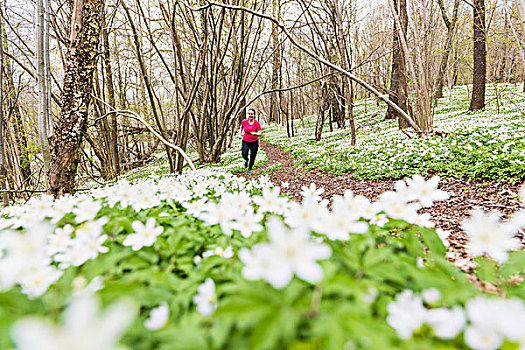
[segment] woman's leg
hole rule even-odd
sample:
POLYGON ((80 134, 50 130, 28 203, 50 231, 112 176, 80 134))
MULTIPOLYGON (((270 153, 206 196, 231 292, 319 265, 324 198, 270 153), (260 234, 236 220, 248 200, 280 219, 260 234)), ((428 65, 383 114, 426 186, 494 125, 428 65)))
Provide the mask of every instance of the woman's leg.
POLYGON ((243 140, 242 143, 241 152, 243 159, 244 157, 245 163, 245 168, 247 165, 249 160, 248 156, 248 152, 250 148, 249 145, 249 143, 243 140))
POLYGON ((249 170, 251 170, 254 164, 258 149, 258 141, 253 141, 255 142, 250 142, 250 157, 249 166, 249 170))

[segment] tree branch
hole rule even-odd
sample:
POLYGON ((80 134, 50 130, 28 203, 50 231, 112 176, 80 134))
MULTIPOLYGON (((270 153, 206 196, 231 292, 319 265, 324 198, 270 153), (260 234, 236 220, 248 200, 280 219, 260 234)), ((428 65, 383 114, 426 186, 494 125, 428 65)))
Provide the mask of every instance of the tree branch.
POLYGON ((387 96, 382 94, 368 83, 341 67, 330 62, 314 53, 306 47, 297 42, 285 26, 277 19, 272 16, 241 6, 225 4, 212 1, 207 1, 207 4, 199 7, 195 7, 191 6, 184 1, 180 2, 193 11, 202 11, 214 6, 234 10, 243 11, 268 20, 272 22, 283 31, 293 45, 319 62, 343 74, 363 87, 371 92, 390 106, 400 114, 420 135, 422 132, 420 128, 408 114, 396 104, 391 101, 387 96))

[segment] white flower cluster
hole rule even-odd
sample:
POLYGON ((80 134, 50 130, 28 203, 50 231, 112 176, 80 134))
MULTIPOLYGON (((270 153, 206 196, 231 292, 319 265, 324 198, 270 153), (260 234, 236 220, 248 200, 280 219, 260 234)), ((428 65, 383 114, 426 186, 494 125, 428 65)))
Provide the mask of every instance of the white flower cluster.
MULTIPOLYGON (((503 263, 507 261, 508 257, 508 252, 519 249, 521 245, 516 235, 521 229, 525 228, 525 210, 517 211, 508 222, 500 222, 500 215, 496 212, 484 212, 480 209, 475 209, 470 218, 466 220, 462 223, 462 227, 469 239, 467 248, 472 256, 478 256, 486 254, 499 263, 503 263)), ((525 204, 525 185, 520 189, 520 200, 525 204)))
POLYGON ((279 289, 287 286, 295 274, 300 278, 311 283, 319 283, 323 277, 323 271, 317 260, 325 259, 331 256, 331 248, 326 244, 314 242, 311 238, 308 230, 302 228, 289 229, 284 226, 280 219, 272 216, 268 222, 268 234, 271 242, 257 244, 250 250, 243 248, 239 253, 239 257, 245 265, 242 271, 243 277, 250 280, 264 279, 274 287, 279 289))
POLYGON ((225 248, 225 249, 221 247, 216 247, 215 249, 206 251, 200 255, 195 255, 194 260, 195 264, 199 264, 202 260, 203 259, 213 256, 217 256, 225 259, 229 259, 233 257, 234 256, 233 247, 229 246, 225 248))
POLYGON ((168 304, 164 302, 157 307, 151 310, 149 318, 145 320, 144 325, 146 329, 153 330, 158 330, 164 327, 167 323, 169 318, 170 312, 168 304))
POLYGON ((430 206, 434 201, 448 198, 447 194, 437 188, 440 177, 434 177, 427 181, 417 175, 405 182, 400 180, 396 185, 396 191, 385 192, 376 202, 371 202, 364 196, 356 196, 350 191, 346 191, 344 196, 334 196, 332 210, 328 210, 328 201, 322 199, 321 194, 325 191, 314 184, 302 188, 303 202, 299 203, 290 201, 285 197, 280 197, 280 187, 275 187, 265 178, 249 183, 247 188, 261 188, 262 194, 252 198, 244 191, 223 194, 218 202, 207 200, 203 198, 198 201, 183 203, 188 212, 202 220, 208 225, 219 225, 225 234, 231 235, 233 230, 238 230, 244 238, 262 230, 263 214, 283 215, 285 223, 291 228, 285 227, 279 219, 271 218, 268 223, 269 243, 256 244, 251 250, 245 248, 238 253, 245 266, 243 276, 249 280, 264 279, 276 288, 282 288, 289 284, 294 275, 308 282, 317 283, 322 279, 324 273, 316 261, 328 258, 332 254, 328 246, 314 241, 310 235, 310 230, 324 234, 331 240, 348 240, 351 234, 361 234, 367 232, 369 223, 383 225, 389 218, 402 219, 418 225, 432 227, 429 214, 418 215, 418 210, 425 206, 430 206), (257 213, 252 209, 251 200, 258 206, 257 213))
POLYGON ((103 227, 107 222, 106 218, 94 219, 101 207, 100 203, 88 196, 84 195, 78 197, 64 196, 54 202, 51 196, 43 196, 31 199, 26 206, 15 206, 6 208, 4 212, 12 218, 3 220, 2 225, 4 229, 0 234, 0 290, 8 290, 16 284, 21 285, 23 293, 31 297, 37 297, 43 294, 62 274, 62 270, 70 266, 80 266, 88 260, 96 258, 99 253, 106 253, 109 249, 103 245, 107 239, 107 235, 103 234, 103 227), (54 227, 67 213, 75 213, 75 222, 80 224, 75 228, 68 224, 61 228, 54 227), (58 269, 54 266, 54 262, 59 263, 58 269))
MULTIPOLYGON (((65 195, 56 200, 51 196, 45 195, 31 199, 26 205, 6 207, 2 213, 9 219, 0 219, 0 291, 7 290, 18 284, 22 287, 22 292, 32 298, 42 296, 51 285, 61 277, 62 270, 70 266, 80 266, 90 259, 95 259, 99 253, 108 253, 108 248, 103 245, 108 237, 103 232, 103 227, 109 220, 104 217, 94 220, 102 207, 107 204, 112 207, 118 203, 124 208, 130 206, 137 211, 158 206, 163 199, 184 203, 202 197, 212 189, 217 193, 223 193, 226 198, 233 195, 226 192, 245 188, 247 182, 232 175, 208 171, 198 171, 180 176, 162 178, 157 185, 150 181, 140 181, 136 185, 124 180, 115 185, 93 190, 91 194, 65 195), (76 226, 69 224, 57 228, 64 216, 71 214, 76 226)), ((145 246, 151 246, 155 241, 157 236, 163 232, 163 228, 157 225, 154 218, 149 218, 145 224, 139 221, 132 222, 133 232, 125 238, 123 244, 137 251, 145 246)), ((267 178, 262 181, 248 183, 252 187, 266 185, 267 178)), ((198 199, 191 203, 202 204, 198 199)), ((250 199, 245 192, 244 197, 250 199)))
POLYGON ((64 314, 63 318, 64 324, 60 326, 53 325, 44 320, 34 317, 24 318, 16 322, 11 330, 11 335, 18 350, 68 350, 72 349, 85 350, 123 350, 122 346, 117 343, 124 332, 133 321, 136 315, 136 310, 133 304, 127 301, 118 301, 109 306, 103 315, 99 315, 99 304, 97 299, 92 296, 74 297, 64 314))
POLYGON ((198 287, 198 294, 193 297, 193 301, 196 305, 196 308, 198 312, 205 316, 209 316, 214 313, 218 306, 216 293, 215 289, 215 285, 213 279, 207 278, 203 284, 198 287))
POLYGON ((498 349, 506 339, 518 344, 523 348, 525 344, 525 303, 519 299, 490 298, 479 296, 468 301, 464 311, 459 305, 451 309, 447 308, 428 308, 424 306, 423 300, 430 306, 439 301, 439 292, 432 290, 422 291, 423 298, 410 290, 406 290, 397 295, 395 300, 388 305, 388 316, 387 321, 397 332, 401 338, 408 339, 424 324, 429 325, 437 337, 444 339, 453 339, 464 330, 464 339, 468 346, 476 350, 489 350, 498 349))

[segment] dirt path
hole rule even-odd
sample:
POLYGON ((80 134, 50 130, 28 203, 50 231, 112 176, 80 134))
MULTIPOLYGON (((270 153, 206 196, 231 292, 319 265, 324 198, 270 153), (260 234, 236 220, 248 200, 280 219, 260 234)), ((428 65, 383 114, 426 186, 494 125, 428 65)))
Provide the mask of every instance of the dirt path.
MULTIPOLYGON (((470 181, 448 177, 442 179, 439 188, 449 193, 450 197, 447 201, 436 202, 431 208, 423 210, 430 213, 437 228, 441 228, 451 232, 449 239, 450 245, 447 257, 459 267, 467 271, 473 265, 465 250, 466 238, 460 227, 460 222, 467 218, 474 207, 480 207, 487 211, 496 210, 502 214, 502 218, 506 219, 513 213, 520 209, 520 202, 516 199, 520 186, 489 181, 470 181)), ((316 169, 307 169, 299 167, 294 167, 294 159, 280 148, 261 141, 261 148, 268 154, 269 162, 262 167, 253 171, 253 176, 257 176, 263 171, 277 162, 282 163, 283 167, 268 174, 273 182, 278 186, 283 182, 288 182, 290 187, 281 189, 298 200, 302 200, 300 194, 302 186, 308 186, 313 182, 318 187, 324 188, 323 198, 330 199, 335 195, 343 195, 346 189, 350 189, 356 194, 363 195, 374 201, 383 192, 394 188, 395 180, 358 180, 345 175, 336 175, 328 174, 316 169)), ((525 239, 522 233, 520 239, 525 245, 525 239)))

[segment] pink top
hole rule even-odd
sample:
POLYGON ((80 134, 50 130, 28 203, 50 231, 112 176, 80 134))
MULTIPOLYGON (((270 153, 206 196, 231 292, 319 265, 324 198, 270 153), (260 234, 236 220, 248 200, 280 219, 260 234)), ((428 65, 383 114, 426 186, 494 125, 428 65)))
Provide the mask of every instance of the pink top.
POLYGON ((249 119, 246 119, 241 122, 241 125, 244 129, 245 134, 244 132, 243 140, 249 142, 253 142, 258 140, 258 136, 249 134, 246 132, 256 132, 261 130, 261 126, 257 120, 254 120, 253 124, 249 124, 249 119))

